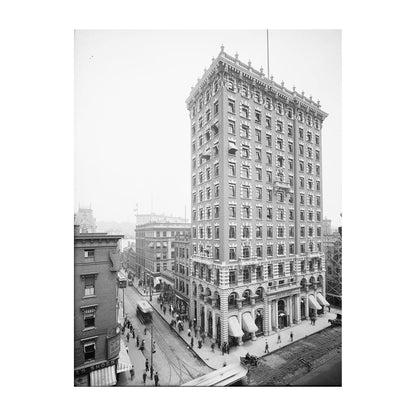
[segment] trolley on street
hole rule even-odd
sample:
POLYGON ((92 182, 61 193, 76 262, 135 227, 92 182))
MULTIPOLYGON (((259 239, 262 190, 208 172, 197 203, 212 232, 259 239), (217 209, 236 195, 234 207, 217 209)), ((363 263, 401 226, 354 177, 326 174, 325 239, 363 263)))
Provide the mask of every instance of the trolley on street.
POLYGON ((150 323, 152 320, 152 308, 150 304, 146 301, 142 300, 137 302, 137 306, 136 311, 137 315, 142 323, 147 324, 145 323, 150 323))

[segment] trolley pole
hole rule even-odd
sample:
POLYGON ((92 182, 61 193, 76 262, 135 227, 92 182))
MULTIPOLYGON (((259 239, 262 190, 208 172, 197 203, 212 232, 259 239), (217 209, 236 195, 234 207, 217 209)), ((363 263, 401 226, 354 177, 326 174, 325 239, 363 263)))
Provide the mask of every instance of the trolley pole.
MULTIPOLYGON (((150 363, 152 369, 153 366, 153 325, 151 325, 151 341, 150 346, 151 358, 150 363)), ((151 374, 150 378, 153 379, 152 375, 152 371, 151 374)))

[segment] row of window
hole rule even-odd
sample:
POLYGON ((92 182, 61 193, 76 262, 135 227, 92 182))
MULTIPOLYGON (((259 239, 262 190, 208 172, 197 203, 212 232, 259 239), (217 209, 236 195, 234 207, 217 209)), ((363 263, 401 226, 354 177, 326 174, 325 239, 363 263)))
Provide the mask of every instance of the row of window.
MULTIPOLYGON (((262 220, 262 219, 271 220, 273 219, 273 209, 270 207, 266 207, 265 210, 261 207, 256 207, 254 208, 248 205, 241 206, 241 219, 252 219, 253 211, 256 215, 255 219, 262 220), (265 215, 263 218, 263 211, 265 215)), ((212 207, 205 207, 207 209, 199 208, 198 213, 199 213, 198 218, 200 221, 205 220, 212 220, 212 207), (204 214, 206 215, 204 219, 204 214)), ((285 221, 286 217, 284 208, 276 208, 276 219, 278 220, 285 221)), ((233 205, 229 207, 229 218, 236 218, 236 207, 233 205)), ((214 205, 214 219, 219 218, 220 209, 218 205, 214 205)), ((288 214, 289 220, 294 220, 294 209, 288 209, 288 214)), ((308 221, 314 221, 314 214, 313 210, 310 210, 307 217, 308 221)), ((301 209, 299 215, 300 221, 305 221, 305 210, 301 209)), ((321 212, 316 210, 315 217, 317 222, 321 222, 321 212)), ((197 221, 197 211, 193 209, 193 221, 197 221)))

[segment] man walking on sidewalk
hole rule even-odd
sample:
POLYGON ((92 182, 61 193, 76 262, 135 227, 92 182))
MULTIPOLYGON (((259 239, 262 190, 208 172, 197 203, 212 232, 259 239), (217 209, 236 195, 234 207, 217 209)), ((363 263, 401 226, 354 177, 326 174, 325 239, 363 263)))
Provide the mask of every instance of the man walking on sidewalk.
POLYGON ((281 337, 279 332, 277 339, 277 344, 280 344, 281 342, 281 337))
POLYGON ((149 362, 147 358, 146 357, 145 368, 146 374, 149 370, 149 362))
POLYGON ((153 366, 150 366, 150 379, 153 379, 153 373, 154 371, 153 366))
POLYGON ((146 384, 146 381, 147 375, 146 371, 143 371, 143 383, 146 384))
POLYGON ((134 364, 130 370, 131 380, 135 379, 134 378, 134 373, 135 375, 134 368, 134 364))
POLYGON ((159 380, 159 376, 157 370, 154 377, 155 386, 158 386, 159 380))
POLYGON ((291 342, 293 342, 293 333, 291 330, 290 335, 291 342))
POLYGON ((265 345, 265 349, 264 353, 269 353, 269 348, 267 340, 266 341, 265 345))

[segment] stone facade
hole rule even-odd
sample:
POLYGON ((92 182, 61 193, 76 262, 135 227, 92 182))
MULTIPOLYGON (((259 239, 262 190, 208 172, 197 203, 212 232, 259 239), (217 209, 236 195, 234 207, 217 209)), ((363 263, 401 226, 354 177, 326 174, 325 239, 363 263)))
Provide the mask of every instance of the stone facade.
POLYGON ((290 326, 308 318, 311 311, 308 302, 318 291, 325 297, 325 262, 322 244, 322 174, 321 127, 327 114, 322 111, 319 103, 268 79, 260 72, 222 51, 192 90, 187 102, 191 122, 192 204, 192 232, 191 236, 192 268, 190 299, 191 314, 204 332, 221 342, 242 342, 259 334, 269 335, 279 327, 290 326), (234 315, 245 335, 230 338, 229 331, 237 332, 229 322, 234 315), (251 321, 255 321, 258 331, 246 332, 251 321))

